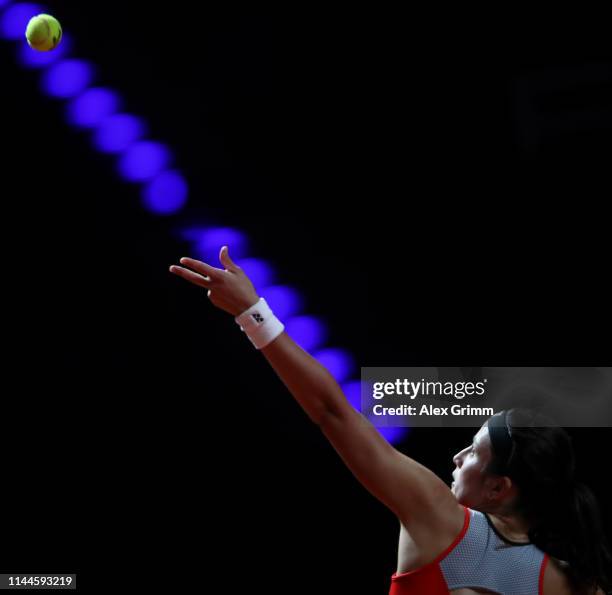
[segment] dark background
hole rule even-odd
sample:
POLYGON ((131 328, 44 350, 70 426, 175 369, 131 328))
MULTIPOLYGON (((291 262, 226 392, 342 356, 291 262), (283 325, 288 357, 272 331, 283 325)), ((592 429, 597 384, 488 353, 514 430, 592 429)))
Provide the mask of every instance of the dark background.
MULTIPOLYGON (((17 67, 11 43, 0 41, 3 199, 3 499, 2 566, 12 572, 79 572, 80 585, 112 585, 114 572, 131 583, 161 584, 176 592, 218 579, 230 593, 261 586, 267 594, 298 591, 385 593, 395 567, 398 527, 395 518, 360 487, 227 314, 213 309, 202 292, 169 275, 166 268, 190 250, 175 233, 186 222, 220 222, 247 230, 257 255, 272 259, 285 281, 304 290, 310 311, 330 321, 332 345, 350 347, 360 365, 606 365, 610 353, 602 344, 610 329, 608 278, 612 58, 605 29, 576 15, 412 14, 225 8, 197 9, 183 1, 162 10, 110 0, 101 11, 81 2, 59 1, 46 5, 76 40, 75 54, 99 64, 98 83, 117 88, 127 100, 127 110, 147 117, 154 138, 170 143, 191 185, 190 206, 178 217, 158 218, 141 209, 137 190, 116 178, 113 160, 89 150, 88 135, 65 126, 62 105, 40 94, 37 74, 17 67)), ((399 448, 450 481, 452 458, 473 433, 433 429, 414 432, 399 448)), ((609 429, 572 430, 583 475, 602 501, 608 529, 612 521, 603 490, 607 466, 597 453, 610 437, 609 429)))

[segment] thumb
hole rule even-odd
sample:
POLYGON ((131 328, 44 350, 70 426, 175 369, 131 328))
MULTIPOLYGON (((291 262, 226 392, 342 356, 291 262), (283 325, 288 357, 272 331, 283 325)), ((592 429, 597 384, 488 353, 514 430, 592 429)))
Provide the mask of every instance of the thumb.
POLYGON ((219 258, 220 261, 227 270, 235 272, 241 269, 233 261, 229 255, 229 251, 228 246, 223 246, 220 251, 219 258))

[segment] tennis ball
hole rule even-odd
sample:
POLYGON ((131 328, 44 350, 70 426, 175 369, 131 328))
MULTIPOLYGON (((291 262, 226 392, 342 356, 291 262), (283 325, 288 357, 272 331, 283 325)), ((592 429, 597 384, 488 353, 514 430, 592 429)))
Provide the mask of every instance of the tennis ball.
POLYGON ((26 38, 30 47, 38 51, 46 51, 53 50, 59 44, 62 37, 62 29, 60 23, 53 16, 46 14, 41 14, 32 17, 28 23, 26 30, 26 38))

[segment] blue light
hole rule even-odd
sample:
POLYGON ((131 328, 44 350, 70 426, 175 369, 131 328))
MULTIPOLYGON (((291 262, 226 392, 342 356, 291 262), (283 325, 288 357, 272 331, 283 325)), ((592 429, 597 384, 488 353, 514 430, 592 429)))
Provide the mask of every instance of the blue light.
MULTIPOLYGON (((23 67, 41 70, 41 85, 44 92, 53 97, 70 100, 66 108, 66 118, 72 125, 92 129, 92 145, 101 152, 118 154, 118 170, 126 180, 143 183, 141 198, 144 207, 154 213, 164 215, 175 213, 185 206, 189 192, 187 181, 179 171, 167 169, 173 156, 167 146, 157 142, 143 140, 148 133, 148 127, 141 118, 116 111, 121 108, 121 99, 115 91, 102 88, 90 88, 96 73, 93 65, 87 61, 71 58, 73 40, 65 34, 60 45, 51 52, 35 52, 26 44, 25 35, 26 25, 33 16, 47 11, 44 7, 33 3, 11 3, 11 0, 0 0, 0 38, 18 41, 15 47, 16 58, 23 67)), ((285 321, 288 333, 306 350, 320 350, 314 355, 342 385, 349 402, 359 410, 361 399, 358 381, 348 381, 355 366, 351 355, 340 349, 321 349, 328 337, 328 327, 316 317, 300 315, 303 305, 303 297, 295 288, 276 284, 276 272, 268 262, 255 258, 247 258, 248 238, 239 230, 226 227, 200 228, 188 229, 184 235, 191 243, 195 256, 216 266, 222 266, 218 261, 219 249, 228 244, 232 257, 243 269, 280 319, 285 321)), ((381 428, 380 433, 390 441, 398 440, 407 432, 407 428, 381 428)))
POLYGON ((296 290, 290 287, 277 285, 263 288, 258 292, 260 296, 264 298, 274 313, 281 321, 286 320, 299 313, 303 305, 301 296, 296 290))
POLYGON ((102 152, 109 153, 116 153, 125 151, 131 145, 142 138, 148 132, 147 127, 142 119, 132 115, 126 114, 117 114, 106 118, 101 122, 93 137, 93 143, 96 149, 102 152))
POLYGON ((224 245, 228 245, 230 257, 237 260, 241 258, 246 254, 247 246, 247 238, 241 231, 231 228, 219 227, 195 230, 191 230, 195 242, 194 247, 196 258, 215 266, 219 267, 219 254, 220 250, 224 245))
POLYGON ((275 282, 276 275, 271 266, 265 260, 254 258, 245 258, 235 262, 240 266, 256 288, 264 287, 275 282))
POLYGON ((43 90, 52 97, 68 99, 82 93, 92 80, 94 75, 92 65, 84 60, 70 59, 56 63, 48 68, 43 77, 42 82, 43 90))
MULTIPOLYGON (((361 412, 361 392, 362 382, 359 380, 345 382, 341 384, 341 388, 348 401, 357 411, 361 412)), ((391 444, 397 444, 408 435, 410 428, 402 427, 377 427, 377 431, 391 444)), ((378 420, 376 416, 372 415, 369 420, 375 427, 378 420)))
POLYGON ((203 234, 209 229, 205 227, 184 227, 179 230, 178 234, 181 239, 190 242, 198 242, 203 234))
POLYGON ((63 34, 61 42, 53 51, 41 52, 33 50, 27 43, 20 44, 17 53, 17 61, 23 66, 27 68, 42 68, 58 61, 67 55, 72 50, 73 42, 69 35, 63 34))
POLYGON ((306 351, 310 351, 319 347, 326 341, 328 333, 324 324, 318 319, 312 316, 297 316, 286 321, 285 324, 287 332, 293 339, 297 343, 306 351))
POLYGON ((149 180, 166 168, 170 161, 170 153, 166 146, 160 143, 152 141, 140 141, 130 146, 121 157, 119 163, 118 168, 121 175, 124 179, 134 182, 140 182, 149 180))
POLYGON ((103 119, 115 113, 120 106, 120 99, 117 93, 111 90, 102 88, 91 88, 71 101, 67 107, 67 118, 70 123, 76 126, 87 128, 98 126, 103 119))
POLYGON ((146 209, 153 213, 161 215, 168 215, 176 212, 183 208, 187 200, 188 188, 186 180, 179 172, 173 171, 165 171, 158 175, 143 188, 143 203, 146 209))
POLYGON ((346 383, 341 385, 342 390, 344 394, 349 402, 357 411, 361 412, 361 381, 357 380, 358 381, 350 381, 346 383))
POLYGON ((352 357, 344 350, 336 348, 326 348, 312 355, 313 357, 323 365, 330 373, 334 377, 339 384, 347 380, 353 372, 354 368, 354 363, 352 357))
POLYGON ((377 431, 391 444, 397 444, 405 438, 409 434, 410 428, 402 427, 377 427, 377 431))
POLYGON ((20 3, 5 9, 0 19, 0 37, 10 40, 21 40, 27 45, 25 38, 25 32, 29 21, 32 17, 44 12, 41 5, 30 3, 20 3))

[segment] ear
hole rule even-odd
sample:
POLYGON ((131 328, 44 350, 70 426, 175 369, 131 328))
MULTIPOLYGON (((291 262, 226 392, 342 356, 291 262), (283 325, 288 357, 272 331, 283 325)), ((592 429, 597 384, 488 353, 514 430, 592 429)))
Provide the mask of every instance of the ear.
POLYGON ((497 476, 493 477, 490 477, 486 479, 488 492, 490 497, 494 499, 499 499, 503 497, 511 491, 514 484, 510 478, 506 476, 497 476))

